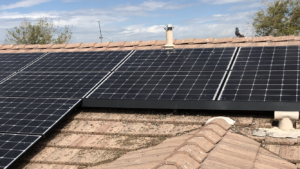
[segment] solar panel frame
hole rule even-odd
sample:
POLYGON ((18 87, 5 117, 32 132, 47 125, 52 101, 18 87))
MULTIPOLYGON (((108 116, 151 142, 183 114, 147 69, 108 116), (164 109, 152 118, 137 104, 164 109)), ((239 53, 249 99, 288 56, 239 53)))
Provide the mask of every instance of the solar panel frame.
POLYGON ((84 52, 54 52, 50 53, 44 57, 33 64, 25 68, 24 71, 41 72, 47 72, 45 71, 53 72, 55 71, 60 72, 68 71, 66 72, 74 71, 74 72, 78 71, 82 72, 101 71, 105 71, 105 72, 113 70, 120 62, 129 55, 132 51, 121 50, 119 51, 106 51, 84 52))
POLYGON ((31 64, 38 60, 42 58, 46 53, 0 53, 0 71, 3 72, 14 72, 19 71, 24 67, 25 67, 29 64, 31 64), (25 56, 27 57, 24 57, 25 56))
POLYGON ((2 83, 0 83, 0 97, 26 97, 61 98, 83 98, 87 94, 100 82, 107 76, 109 72, 24 72, 24 71, 16 74, 2 83))
POLYGON ((299 58, 300 57, 299 52, 299 47, 297 46, 273 46, 269 47, 241 47, 241 48, 234 62, 234 66, 233 66, 232 70, 242 71, 243 70, 299 70, 300 61, 299 58))
POLYGON ((218 100, 229 101, 244 101, 277 102, 299 102, 300 98, 298 94, 299 90, 299 70, 294 71, 292 70, 280 70, 266 71, 254 70, 252 71, 231 71, 218 100), (247 100, 246 97, 250 97, 247 100))
POLYGON ((214 100, 218 91, 216 90, 220 88, 221 83, 224 79, 226 72, 224 71, 218 71, 184 72, 180 71, 174 72, 128 72, 120 72, 116 71, 111 75, 89 95, 88 94, 87 98, 109 99, 116 100, 120 99, 123 100, 214 100), (195 83, 189 84, 186 83, 190 81, 195 83), (217 77, 216 79, 212 79, 212 77, 217 77), (204 78, 209 76, 209 78, 207 79, 204 78), (217 85, 214 83, 218 81, 217 85), (212 74, 216 74, 215 76, 212 74), (190 88, 193 87, 194 89, 190 88), (199 92, 196 94, 194 93, 199 92))
POLYGON ((237 48, 192 48, 190 49, 176 49, 173 53, 169 51, 163 50, 141 50, 137 51, 128 58, 116 71, 215 71, 228 70, 234 54, 237 48))
POLYGON ((4 168, 5 169, 9 167, 21 156, 41 138, 41 136, 26 135, 12 134, 0 133, 0 142, 3 144, 0 144, 0 168, 4 168), (2 138, 5 137, 5 139, 2 138))
POLYGON ((0 133, 28 134, 41 135, 45 134, 56 124, 64 117, 76 106, 80 103, 81 99, 60 99, 38 98, 0 98, 0 106, 1 104, 0 113, 0 133))

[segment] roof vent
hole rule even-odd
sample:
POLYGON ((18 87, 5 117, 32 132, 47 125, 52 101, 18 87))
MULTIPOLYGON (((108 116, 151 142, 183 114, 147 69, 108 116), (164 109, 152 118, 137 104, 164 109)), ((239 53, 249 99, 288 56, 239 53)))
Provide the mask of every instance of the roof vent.
POLYGON ((280 120, 278 128, 282 130, 287 131, 294 129, 293 126, 291 119, 296 120, 300 119, 299 118, 299 112, 295 111, 294 112, 292 111, 285 111, 287 112, 281 111, 275 111, 274 114, 274 119, 278 119, 280 120))
POLYGON ((174 49, 175 44, 174 46, 173 41, 173 29, 175 28, 172 24, 168 24, 164 29, 166 30, 166 43, 165 47, 164 45, 165 49, 169 49, 170 50, 174 49))

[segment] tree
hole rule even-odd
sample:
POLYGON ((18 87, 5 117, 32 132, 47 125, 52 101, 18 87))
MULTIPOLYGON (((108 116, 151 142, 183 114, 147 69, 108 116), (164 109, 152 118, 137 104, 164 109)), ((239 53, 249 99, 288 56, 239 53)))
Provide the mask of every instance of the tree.
POLYGON ((22 25, 16 26, 11 30, 7 30, 6 38, 4 42, 6 44, 58 44, 67 43, 71 40, 72 36, 71 26, 67 25, 63 28, 61 28, 54 23, 53 20, 49 20, 46 18, 38 18, 35 25, 30 22, 25 18, 24 19, 21 24, 22 25))
POLYGON ((300 33, 300 1, 298 0, 275 0, 272 2, 268 2, 265 0, 262 1, 263 4, 268 6, 265 10, 261 9, 252 16, 253 21, 252 25, 253 31, 256 37, 259 36, 278 36, 299 35, 300 33))

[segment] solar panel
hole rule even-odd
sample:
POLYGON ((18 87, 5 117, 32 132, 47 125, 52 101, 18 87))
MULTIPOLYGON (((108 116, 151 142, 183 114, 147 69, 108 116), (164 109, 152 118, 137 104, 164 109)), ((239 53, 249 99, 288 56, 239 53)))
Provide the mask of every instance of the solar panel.
POLYGON ((177 49, 171 52, 164 50, 139 50, 134 53, 117 71, 206 71, 211 70, 209 71, 228 70, 230 61, 233 57, 234 52, 236 48, 200 48, 198 49, 177 49))
POLYGON ((135 100, 213 100, 219 87, 221 82, 224 77, 225 71, 220 72, 216 71, 182 72, 179 71, 175 72, 115 72, 102 84, 87 98, 110 99, 135 100))
POLYGON ((50 53, 41 59, 25 69, 24 71, 110 71, 123 59, 128 55, 130 51, 101 51, 97 52, 68 52, 50 53))
POLYGON ((7 168, 18 158, 30 148, 40 137, 40 136, 21 135, 13 134, 6 134, 0 133, 0 168, 6 169, 7 168))
POLYGON ((13 72, 0 72, 0 82, 6 78, 13 74, 13 72))
POLYGON ((72 108, 78 104, 79 100, 77 99, 48 99, 26 98, 0 98, 0 133, 16 133, 33 134, 37 134, 41 135, 44 134, 55 124, 69 112, 72 108))
POLYGON ((287 102, 296 102, 300 100, 298 92, 300 87, 299 86, 299 79, 300 75, 299 70, 295 71, 274 70, 272 71, 261 71, 233 71, 231 72, 219 99, 219 100, 232 101, 264 101, 287 102))
POLYGON ((17 71, 21 68, 25 66, 36 59, 44 54, 45 53, 11 53, 3 54, 4 53, 0 54, 0 71, 17 71))
POLYGON ((298 46, 279 46, 275 47, 242 47, 240 51, 234 64, 233 70, 299 70, 300 60, 299 55, 299 51, 298 46))
POLYGON ((27 97, 60 98, 81 98, 91 90, 108 72, 20 72, 4 82, 0 86, 0 96, 7 97, 27 97))

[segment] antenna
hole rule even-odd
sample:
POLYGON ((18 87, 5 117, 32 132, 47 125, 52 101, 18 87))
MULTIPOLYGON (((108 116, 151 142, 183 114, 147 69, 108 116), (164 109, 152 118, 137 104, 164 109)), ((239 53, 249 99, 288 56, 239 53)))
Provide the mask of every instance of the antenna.
POLYGON ((99 39, 101 39, 101 43, 102 43, 102 39, 103 39, 101 31, 100 21, 98 19, 99 27, 100 35, 99 39))

